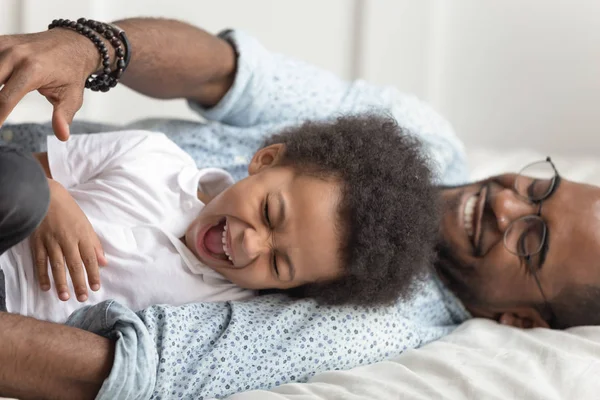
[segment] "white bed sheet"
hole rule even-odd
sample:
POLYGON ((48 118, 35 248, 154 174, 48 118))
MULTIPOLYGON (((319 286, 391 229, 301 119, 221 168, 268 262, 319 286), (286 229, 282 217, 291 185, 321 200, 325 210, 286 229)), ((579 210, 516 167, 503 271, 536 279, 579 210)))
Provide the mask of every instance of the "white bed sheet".
MULTIPOLYGON (((318 374, 305 384, 289 384, 267 391, 252 391, 231 396, 228 400, 306 400, 329 399, 333 400, 448 399, 480 399, 575 400, 600 399, 600 327, 577 327, 564 332, 545 329, 524 330, 500 325, 490 320, 474 319, 465 323, 450 335, 417 350, 411 350, 394 359, 345 371, 335 371, 318 374)), ((473 180, 504 172, 516 172, 526 164, 545 159, 546 154, 525 150, 505 152, 479 150, 470 152, 469 157, 473 180)), ((552 157, 561 175, 568 179, 600 185, 600 159, 556 156, 552 157)))
POLYGON ((600 327, 578 327, 565 332, 546 329, 523 330, 501 325, 489 320, 475 319, 463 324, 451 335, 416 350, 411 350, 391 360, 357 368, 347 371, 337 371, 318 374, 305 384, 288 384, 266 391, 252 391, 231 396, 228 400, 315 400, 320 399, 343 400, 379 400, 402 399, 420 400, 443 399, 524 399, 531 400, 600 399, 600 327))

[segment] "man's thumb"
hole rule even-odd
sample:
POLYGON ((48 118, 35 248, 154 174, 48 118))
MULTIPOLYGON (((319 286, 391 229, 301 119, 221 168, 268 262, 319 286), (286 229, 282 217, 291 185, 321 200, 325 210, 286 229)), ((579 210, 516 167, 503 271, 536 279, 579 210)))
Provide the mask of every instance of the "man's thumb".
POLYGON ((81 108, 83 100, 82 98, 82 94, 75 91, 72 91, 65 93, 65 97, 54 104, 52 123, 53 130, 57 138, 62 141, 68 140, 70 133, 70 125, 72 122, 77 111, 81 108))

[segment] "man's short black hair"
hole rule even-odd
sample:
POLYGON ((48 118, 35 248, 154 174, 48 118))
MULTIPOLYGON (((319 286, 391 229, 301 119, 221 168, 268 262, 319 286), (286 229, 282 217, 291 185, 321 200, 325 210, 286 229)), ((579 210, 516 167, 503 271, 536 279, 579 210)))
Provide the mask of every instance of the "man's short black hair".
MULTIPOLYGON (((600 325, 600 288, 592 285, 584 284, 573 284, 564 289, 555 299, 551 301, 551 307, 554 314, 554 319, 550 321, 551 327, 557 329, 564 329, 575 326, 588 325, 600 325)), ((544 307, 541 304, 539 308, 544 307)))
POLYGON ((340 117, 332 121, 308 122, 296 127, 288 128, 266 140, 264 146, 280 143, 286 145, 280 165, 292 167, 300 174, 326 179, 335 179, 341 186, 337 228, 341 244, 339 257, 344 270, 341 277, 332 281, 310 283, 285 292, 296 297, 311 297, 325 303, 366 305, 389 304, 400 298, 408 298, 415 284, 428 269, 433 259, 433 248, 439 222, 438 192, 432 183, 432 166, 419 141, 402 130, 393 118, 386 115, 368 113, 340 117))

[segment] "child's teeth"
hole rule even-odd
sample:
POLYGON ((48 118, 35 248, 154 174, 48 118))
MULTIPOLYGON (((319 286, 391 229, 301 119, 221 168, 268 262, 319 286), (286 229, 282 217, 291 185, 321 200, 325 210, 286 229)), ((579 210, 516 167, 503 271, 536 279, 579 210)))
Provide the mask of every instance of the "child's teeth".
POLYGON ((228 229, 227 220, 224 227, 223 235, 222 233, 222 239, 223 249, 226 255, 229 259, 229 260, 233 262, 227 248, 227 227, 228 229))

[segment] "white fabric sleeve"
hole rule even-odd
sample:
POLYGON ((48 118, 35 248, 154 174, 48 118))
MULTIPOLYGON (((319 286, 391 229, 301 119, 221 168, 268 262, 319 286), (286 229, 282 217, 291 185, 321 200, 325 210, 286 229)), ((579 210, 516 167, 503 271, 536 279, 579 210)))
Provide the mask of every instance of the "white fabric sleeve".
POLYGON ((62 142, 52 135, 47 138, 49 167, 53 178, 68 188, 87 182, 91 179, 115 169, 134 165, 141 166, 142 164, 151 165, 166 163, 171 159, 177 160, 178 164, 185 163, 195 165, 192 159, 172 142, 163 134, 144 131, 122 131, 106 133, 74 135, 66 142, 62 142))

